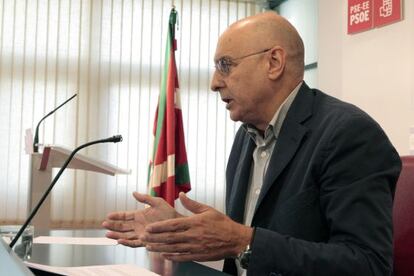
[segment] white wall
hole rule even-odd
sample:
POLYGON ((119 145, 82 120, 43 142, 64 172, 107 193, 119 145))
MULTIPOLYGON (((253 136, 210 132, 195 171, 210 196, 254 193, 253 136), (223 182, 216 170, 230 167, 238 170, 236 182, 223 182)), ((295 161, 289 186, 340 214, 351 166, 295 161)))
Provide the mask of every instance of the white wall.
MULTIPOLYGON (((304 42, 305 50, 305 65, 307 65, 318 61, 318 39, 317 35, 318 15, 317 17, 318 9, 318 0, 290 0, 282 3, 277 9, 278 13, 290 21, 298 31, 304 42)), ((312 87, 318 87, 317 68, 306 70, 304 78, 308 85, 312 87)))
POLYGON ((403 20, 397 23, 353 35, 347 35, 347 0, 319 0, 319 14, 318 41, 319 45, 318 60, 318 87, 327 93, 359 106, 379 122, 401 155, 409 154, 409 128, 414 125, 414 1, 410 0, 404 1, 403 20))

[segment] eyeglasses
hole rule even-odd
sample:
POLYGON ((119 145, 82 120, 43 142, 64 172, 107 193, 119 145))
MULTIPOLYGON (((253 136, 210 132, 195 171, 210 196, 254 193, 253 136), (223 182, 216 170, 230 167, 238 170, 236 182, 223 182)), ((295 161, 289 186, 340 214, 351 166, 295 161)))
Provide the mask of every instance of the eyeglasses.
POLYGON ((238 64, 234 62, 237 60, 240 60, 251 56, 265 53, 273 48, 267 48, 269 49, 262 50, 258 52, 253 53, 243 56, 235 58, 232 58, 228 56, 224 56, 219 59, 215 62, 215 68, 223 75, 227 75, 231 72, 230 71, 231 66, 234 66, 238 64))

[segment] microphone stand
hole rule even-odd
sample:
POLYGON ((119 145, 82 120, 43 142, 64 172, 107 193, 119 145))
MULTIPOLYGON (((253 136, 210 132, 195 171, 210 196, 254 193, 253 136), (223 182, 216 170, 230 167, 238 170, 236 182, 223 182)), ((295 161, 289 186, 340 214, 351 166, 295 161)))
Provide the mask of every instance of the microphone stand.
POLYGON ((116 135, 109 138, 92 141, 84 144, 76 148, 67 159, 61 168, 40 200, 35 207, 31 212, 29 216, 16 235, 10 244, 9 243, 10 248, 14 248, 13 247, 33 218, 51 191, 63 172, 69 164, 70 162, 78 151, 84 148, 94 144, 112 142, 116 143, 122 141, 122 135, 116 135))
POLYGON ((37 125, 35 132, 35 135, 33 141, 33 152, 38 152, 39 134, 39 127, 42 121, 46 119, 47 117, 51 115, 64 105, 78 95, 76 94, 75 94, 72 96, 64 102, 57 107, 42 118, 37 125))

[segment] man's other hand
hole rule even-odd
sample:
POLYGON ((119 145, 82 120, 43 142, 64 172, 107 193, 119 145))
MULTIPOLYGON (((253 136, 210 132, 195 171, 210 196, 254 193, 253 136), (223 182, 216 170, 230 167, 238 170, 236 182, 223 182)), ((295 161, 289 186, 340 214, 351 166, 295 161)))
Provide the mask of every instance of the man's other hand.
POLYGON ((132 247, 138 247, 144 245, 139 238, 143 233, 146 225, 155 222, 180 217, 181 215, 163 199, 140 193, 134 191, 133 195, 137 201, 148 205, 149 207, 140 210, 113 212, 108 214, 106 219, 102 224, 102 226, 109 230, 106 235, 106 237, 117 240, 117 243, 132 247))
POLYGON ((225 215, 211 207, 189 199, 184 193, 180 193, 180 199, 183 206, 195 215, 185 217, 175 218, 149 224, 145 228, 145 233, 139 237, 146 245, 147 250, 151 251, 160 252, 167 259, 175 261, 209 261, 218 260, 226 257, 235 256, 244 250, 250 242, 252 238, 253 232, 252 228, 235 222, 225 215))

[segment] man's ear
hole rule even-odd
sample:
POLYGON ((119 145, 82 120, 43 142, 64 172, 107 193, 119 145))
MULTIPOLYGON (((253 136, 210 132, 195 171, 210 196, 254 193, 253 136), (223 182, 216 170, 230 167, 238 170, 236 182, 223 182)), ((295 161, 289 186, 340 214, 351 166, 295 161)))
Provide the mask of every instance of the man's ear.
POLYGON ((268 60, 269 64, 268 76, 271 80, 275 80, 279 78, 282 75, 285 68, 286 60, 286 54, 285 50, 281 47, 280 46, 276 46, 269 50, 270 56, 268 60))

